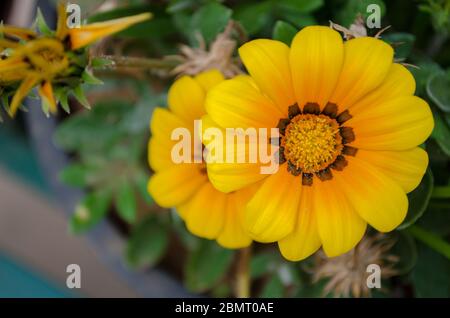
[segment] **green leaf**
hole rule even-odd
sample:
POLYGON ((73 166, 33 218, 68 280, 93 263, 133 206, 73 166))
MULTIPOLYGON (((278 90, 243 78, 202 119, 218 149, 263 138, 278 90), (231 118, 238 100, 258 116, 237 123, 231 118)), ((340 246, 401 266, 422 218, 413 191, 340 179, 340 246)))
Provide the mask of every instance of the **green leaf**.
POLYGON ((89 170, 86 166, 80 163, 74 163, 69 165, 62 170, 59 175, 59 179, 64 183, 71 186, 78 187, 82 187, 86 186, 88 182, 89 170))
POLYGON ((264 288, 260 296, 260 297, 265 298, 279 298, 283 297, 284 293, 284 286, 278 274, 274 273, 264 287, 264 288))
POLYGON ((188 9, 192 7, 196 4, 196 1, 194 0, 171 0, 169 5, 167 7, 166 11, 169 13, 174 13, 188 9))
POLYGON ((172 22, 178 32, 191 42, 191 44, 197 44, 194 40, 194 36, 192 35, 191 28, 191 15, 183 11, 179 11, 172 14, 172 22))
POLYGON ((262 254, 257 254, 252 257, 250 263, 250 275, 252 279, 256 279, 259 278, 272 271, 274 263, 274 258, 271 254, 267 253, 260 253, 262 254))
POLYGON ((399 261, 395 265, 395 270, 401 275, 409 273, 414 267, 417 261, 417 248, 414 239, 405 231, 401 231, 399 232, 395 232, 395 236, 396 242, 392 248, 390 249, 389 254, 393 254, 399 257, 399 261))
POLYGON ((405 219, 398 229, 404 229, 410 226, 416 222, 423 214, 426 210, 432 194, 434 181, 432 173, 428 168, 421 182, 417 188, 408 194, 409 206, 407 215, 405 219))
POLYGON ((290 24, 283 21, 277 21, 274 27, 273 32, 273 39, 276 40, 283 42, 289 46, 290 45, 293 38, 296 34, 298 31, 295 27, 290 24))
POLYGON ((220 284, 216 286, 211 290, 211 293, 214 298, 223 298, 230 297, 231 293, 231 290, 230 285, 224 284, 220 284))
POLYGON ((418 258, 417 263, 412 273, 412 279, 416 297, 442 297, 446 298, 450 297, 450 261, 441 255, 432 250, 423 244, 418 244, 418 258))
POLYGON ((37 26, 40 33, 46 36, 50 36, 53 35, 53 31, 49 28, 41 11, 40 8, 37 8, 37 12, 36 21, 37 26))
POLYGON ((118 100, 116 101, 110 101, 102 103, 98 102, 92 111, 86 112, 80 112, 71 116, 60 124, 58 126, 54 137, 57 145, 68 151, 75 150, 88 150, 90 154, 94 151, 103 153, 107 147, 123 135, 118 124, 127 112, 132 108, 129 103, 118 100))
POLYGON ((318 24, 316 20, 313 16, 309 14, 297 13, 290 11, 283 11, 279 16, 279 18, 286 21, 290 23, 294 26, 299 29, 308 26, 318 24))
POLYGON ((83 89, 81 85, 79 85, 72 91, 74 96, 80 104, 81 103, 85 108, 90 109, 91 109, 91 107, 84 93, 83 89))
POLYGON ((434 120, 435 126, 431 136, 434 138, 441 148, 445 153, 448 156, 450 156, 450 130, 449 126, 445 121, 441 114, 438 112, 434 112, 434 120))
POLYGON ((439 107, 442 111, 446 112, 450 112, 450 73, 436 73, 430 77, 427 83, 426 89, 428 95, 435 105, 439 107))
POLYGON ((122 219, 129 223, 133 223, 136 219, 137 211, 137 205, 134 191, 132 186, 128 182, 124 181, 120 186, 118 192, 116 200, 116 206, 118 213, 122 219))
POLYGON ((74 213, 71 218, 69 224, 70 231, 75 234, 82 233, 90 229, 100 221, 102 220, 107 213, 110 205, 111 199, 111 195, 110 191, 102 190, 104 191, 99 191, 88 193, 85 197, 77 206, 74 213))
POLYGON ((378 5, 380 8, 380 14, 382 18, 386 11, 386 6, 382 0, 348 0, 345 5, 338 13, 337 18, 337 22, 345 27, 349 27, 355 20, 358 14, 361 14, 365 20, 371 12, 367 13, 367 7, 372 4, 378 5))
POLYGON ((215 286, 226 273, 233 259, 233 252, 223 248, 213 241, 202 240, 200 243, 190 254, 185 267, 185 283, 188 289, 197 292, 204 292, 215 286))
POLYGON ((429 80, 434 74, 442 72, 442 70, 438 64, 431 61, 420 61, 415 63, 419 68, 411 68, 410 70, 414 77, 416 81, 416 94, 422 96, 426 93, 426 87, 429 80))
POLYGON ((148 191, 147 186, 149 180, 149 176, 145 173, 143 171, 139 171, 135 177, 134 179, 135 185, 137 188, 141 196, 148 205, 150 205, 154 204, 154 200, 153 199, 150 195, 148 191))
POLYGON ((293 11, 301 13, 310 13, 317 10, 318 9, 323 6, 324 2, 323 0, 291 0, 287 1, 275 1, 276 5, 280 8, 282 8, 286 10, 293 11))
POLYGON ((450 243, 445 240, 445 238, 442 238, 434 233, 426 230, 419 226, 414 225, 407 229, 408 233, 409 233, 417 239, 445 257, 450 261, 450 243))
POLYGON ((135 268, 141 268, 155 265, 166 252, 168 244, 168 232, 167 227, 163 224, 154 216, 150 216, 139 223, 133 230, 130 238, 127 244, 126 253, 126 258, 129 265, 135 268))
POLYGON ((103 81, 102 81, 93 75, 90 70, 85 69, 82 74, 82 80, 87 84, 95 85, 99 85, 103 84, 103 81))
POLYGON ((194 36, 195 32, 200 32, 206 42, 206 43, 210 43, 218 34, 224 30, 227 24, 230 19, 232 14, 232 10, 222 5, 215 2, 210 2, 212 3, 207 4, 194 13, 191 20, 191 26, 192 36, 194 36))
POLYGON ((60 104, 64 111, 68 114, 70 114, 70 106, 68 100, 68 91, 64 88, 59 88, 55 89, 55 95, 56 99, 60 104))
POLYGON ((271 10, 272 4, 267 1, 263 1, 258 3, 246 4, 238 5, 234 10, 234 19, 240 23, 247 33, 249 35, 254 35, 261 31, 266 26, 270 24, 271 18, 271 10))
POLYGON ((397 33, 389 33, 383 36, 383 40, 387 42, 392 45, 395 51, 395 58, 404 60, 408 58, 412 50, 415 40, 415 35, 408 33, 403 33, 399 32, 397 33))
POLYGON ((41 99, 41 108, 43 112, 46 115, 47 119, 50 115, 50 105, 47 101, 46 99, 42 98, 41 99))
POLYGON ((426 213, 420 219, 417 224, 426 230, 434 233, 442 237, 450 235, 450 200, 432 200, 429 205, 426 213))
POLYGON ((111 60, 111 59, 99 57, 96 57, 91 60, 91 64, 92 68, 102 68, 109 67, 114 65, 114 61, 111 60))

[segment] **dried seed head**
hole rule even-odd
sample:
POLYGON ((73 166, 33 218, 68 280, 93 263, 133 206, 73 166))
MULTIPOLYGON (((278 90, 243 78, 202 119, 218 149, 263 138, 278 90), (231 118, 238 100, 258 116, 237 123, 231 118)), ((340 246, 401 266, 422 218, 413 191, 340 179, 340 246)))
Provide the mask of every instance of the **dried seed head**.
POLYGON ((367 278, 369 274, 366 271, 369 264, 378 264, 381 268, 381 278, 384 279, 397 275, 394 265, 399 261, 398 257, 388 253, 396 242, 383 234, 378 234, 373 236, 366 235, 354 249, 345 254, 332 258, 327 258, 322 251, 318 252, 315 260, 315 264, 311 271, 313 276, 313 282, 317 282, 323 279, 328 279, 323 291, 324 295, 331 294, 337 297, 348 297, 351 295, 354 297, 366 297, 370 296, 370 290, 367 285, 367 278))
POLYGON ((222 72, 225 77, 230 78, 242 73, 240 66, 236 59, 233 56, 238 42, 232 38, 232 34, 236 27, 236 24, 232 21, 230 21, 223 32, 219 34, 211 44, 208 51, 204 40, 200 34, 196 34, 199 43, 199 47, 193 48, 183 44, 180 48, 180 55, 176 56, 182 63, 172 70, 172 73, 176 75, 195 75, 211 69, 216 69, 222 72))

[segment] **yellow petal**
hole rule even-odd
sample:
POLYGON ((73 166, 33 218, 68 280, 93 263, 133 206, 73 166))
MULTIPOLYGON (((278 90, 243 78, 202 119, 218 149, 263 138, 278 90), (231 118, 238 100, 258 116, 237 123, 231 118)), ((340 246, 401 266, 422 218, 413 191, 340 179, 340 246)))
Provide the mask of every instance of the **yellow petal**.
POLYGON ((294 103, 295 99, 291 76, 289 61, 289 47, 283 43, 278 41, 265 39, 259 39, 248 42, 239 48, 239 54, 245 66, 252 77, 260 88, 262 92, 269 96, 282 112, 286 111, 288 107, 294 103))
POLYGON ((200 119, 205 113, 204 103, 205 99, 205 92, 199 82, 188 76, 183 76, 174 82, 174 83, 170 88, 168 94, 168 99, 169 109, 176 115, 193 126, 193 120, 200 119))
POLYGON ((247 206, 245 214, 245 228, 253 239, 260 242, 275 242, 285 237, 293 231, 298 208, 301 190, 301 179, 292 175, 285 169, 280 169, 277 173, 266 178, 247 206))
POLYGON ((412 149, 403 151, 372 151, 359 149, 357 154, 358 158, 370 163, 384 174, 392 179, 402 187, 406 193, 408 193, 415 189, 420 183, 426 171, 428 164, 428 156, 426 151, 418 147, 412 149))
POLYGON ((12 35, 23 40, 28 40, 36 37, 37 35, 33 30, 29 29, 6 25, 0 25, 0 34, 12 35))
POLYGON ((313 186, 309 187, 302 187, 301 199, 300 200, 296 223, 293 232, 278 242, 279 247, 282 254, 285 258, 291 261, 299 261, 304 259, 311 255, 319 249, 321 245, 320 236, 319 238, 317 223, 317 218, 313 204, 313 186))
POLYGON ((226 160, 227 154, 233 155, 235 158, 242 153, 245 158, 251 158, 250 154, 257 152, 259 148, 247 142, 243 145, 245 149, 236 146, 239 144, 233 140, 227 142, 226 135, 226 130, 216 124, 209 115, 202 116, 202 129, 203 143, 207 152, 206 160, 209 179, 217 190, 227 193, 241 189, 264 179, 268 175, 260 173, 262 165, 258 160, 254 163, 246 162, 248 163, 240 163, 236 160, 228 163, 226 160), (215 141, 215 137, 210 137, 205 134, 208 128, 219 129, 224 137, 221 144, 215 141), (215 151, 221 151, 215 147, 221 147, 222 155, 222 162, 214 162, 212 159, 213 156, 218 156, 215 151))
POLYGON ((275 127, 279 119, 285 116, 278 110, 270 99, 265 96, 259 91, 254 82, 249 76, 240 75, 232 79, 221 82, 208 93, 206 100, 206 109, 208 113, 215 122, 224 128, 233 127, 246 128, 275 127))
MULTIPOLYGON (((192 130, 191 126, 189 126, 193 124, 185 121, 168 110, 160 107, 156 107, 153 112, 152 117, 150 123, 150 129, 153 136, 157 136, 169 141, 167 142, 171 141, 171 135, 173 131, 178 128, 186 128, 192 130)), ((193 131, 190 132, 193 133, 193 131)))
POLYGON ((339 187, 346 195, 350 203, 360 216, 372 226, 379 231, 384 232, 388 232, 396 228, 405 218, 408 208, 408 200, 404 190, 394 181, 375 168, 370 164, 359 159, 357 154, 356 157, 347 157, 348 165, 341 173, 335 173, 334 176, 339 187))
POLYGON ((291 67, 293 84, 298 104, 302 107, 309 102, 317 102, 321 107, 327 103, 336 85, 342 67, 344 56, 344 51, 342 39, 339 33, 328 27, 320 26, 310 26, 302 29, 293 39, 290 52, 290 63, 291 67))
POLYGON ((225 79, 221 72, 215 69, 207 71, 206 71, 199 74, 194 77, 194 79, 198 82, 205 92, 207 92, 212 88, 225 79))
POLYGON ((407 68, 399 64, 393 63, 386 77, 383 81, 381 85, 358 101, 351 107, 350 113, 355 116, 366 111, 369 111, 378 105, 395 98, 405 96, 410 96, 414 94, 415 90, 415 80, 411 73, 407 68))
POLYGON ((151 168, 155 171, 159 171, 170 167, 174 165, 171 155, 173 146, 179 141, 171 140, 171 135, 174 130, 178 128, 187 128, 190 132, 191 136, 193 136, 193 129, 184 121, 166 109, 160 107, 156 107, 152 115, 150 123, 150 128, 152 135, 148 147, 148 160, 151 168))
POLYGON ((393 61, 393 51, 392 47, 383 41, 370 37, 362 37, 347 41, 344 45, 344 61, 337 85, 329 101, 337 104, 340 112, 350 107, 365 95, 373 90, 380 85, 388 73, 393 61))
POLYGON ((9 48, 16 48, 20 46, 21 44, 18 42, 12 41, 4 38, 0 38, 0 49, 3 50, 9 48))
POLYGON ((267 175, 261 173, 261 165, 256 163, 207 163, 208 178, 214 186, 214 187, 220 191, 227 193, 241 189, 253 184, 268 177, 267 175))
POLYGON ((64 2, 60 1, 58 4, 57 9, 57 23, 56 32, 55 36, 60 40, 64 40, 68 33, 69 29, 67 26, 67 17, 66 6, 64 2))
POLYGON ((0 60, 0 83, 8 83, 16 81, 22 80, 26 77, 29 65, 23 61, 21 57, 17 58, 8 58, 4 60, 0 60))
POLYGON ((162 207, 172 207, 183 203, 201 187, 207 180, 207 175, 201 173, 198 165, 190 164, 181 164, 173 166, 169 169, 160 171, 154 174, 150 179, 148 186, 148 190, 153 199, 162 207))
POLYGON ((239 191, 226 196, 228 197, 225 219, 223 228, 216 241, 222 246, 228 248, 242 248, 251 244, 251 239, 243 227, 243 215, 245 211, 245 206, 250 198, 246 191, 239 191))
POLYGON ((148 148, 148 162, 150 167, 155 171, 159 171, 170 168, 176 164, 172 160, 171 152, 175 142, 171 141, 170 142, 165 139, 158 137, 153 137, 149 139, 148 148))
MULTIPOLYGON (((354 248, 364 235, 366 228, 366 223, 358 214, 336 182, 324 182, 316 181, 313 191, 314 193, 314 210, 317 216, 317 222, 319 234, 325 254, 329 257, 337 256, 345 253, 354 248)), ((370 203, 374 204, 375 201, 370 203)))
POLYGON ((101 22, 94 23, 87 25, 82 26, 79 28, 71 28, 67 31, 69 35, 72 50, 76 50, 92 43, 102 38, 113 34, 121 31, 135 24, 142 22, 151 18, 153 16, 149 13, 142 13, 137 15, 101 22))
POLYGON ((206 182, 187 203, 178 208, 183 216, 183 218, 189 231, 198 236, 209 239, 216 239, 223 228, 225 219, 227 206, 227 195, 216 190, 212 186, 209 182, 206 182))
POLYGON ((40 79, 38 75, 34 74, 30 75, 28 75, 21 83, 19 87, 14 95, 10 105, 9 111, 10 117, 14 117, 22 102, 22 101, 27 95, 34 86, 38 83, 40 79))
POLYGON ((410 149, 424 142, 430 135, 434 125, 432 114, 430 108, 426 102, 418 97, 414 96, 409 96, 405 97, 400 97, 375 106, 350 119, 346 124, 353 128, 356 138, 352 145, 358 148, 370 150, 405 150, 410 149))
POLYGON ((39 94, 45 101, 49 106, 49 111, 54 114, 58 111, 57 110, 56 102, 54 97, 52 85, 50 81, 44 81, 38 88, 38 92, 39 94))

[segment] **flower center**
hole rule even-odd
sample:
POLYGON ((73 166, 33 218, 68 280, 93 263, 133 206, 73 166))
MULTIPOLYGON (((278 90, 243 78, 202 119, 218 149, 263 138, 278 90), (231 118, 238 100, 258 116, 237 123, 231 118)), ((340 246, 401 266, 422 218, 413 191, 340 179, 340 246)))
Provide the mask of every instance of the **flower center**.
POLYGON ((331 169, 339 171, 343 170, 347 165, 347 161, 344 156, 355 156, 357 152, 357 148, 347 145, 355 140, 355 136, 352 128, 344 125, 352 116, 348 110, 339 113, 337 104, 332 103, 328 103, 322 110, 317 103, 307 103, 301 108, 296 104, 289 106, 288 111, 288 118, 281 118, 277 126, 280 131, 280 149, 278 153, 278 160, 279 164, 287 163, 287 170, 294 176, 302 176, 302 184, 308 186, 312 185, 314 176, 323 181, 329 180, 333 178, 331 169))
POLYGON ((324 115, 303 114, 295 116, 286 128, 285 135, 281 142, 281 146, 284 147, 284 155, 287 160, 298 169, 305 173, 314 173, 323 170, 336 160, 337 156, 340 155, 343 148, 342 142, 342 138, 339 132, 339 126, 336 120, 324 115))

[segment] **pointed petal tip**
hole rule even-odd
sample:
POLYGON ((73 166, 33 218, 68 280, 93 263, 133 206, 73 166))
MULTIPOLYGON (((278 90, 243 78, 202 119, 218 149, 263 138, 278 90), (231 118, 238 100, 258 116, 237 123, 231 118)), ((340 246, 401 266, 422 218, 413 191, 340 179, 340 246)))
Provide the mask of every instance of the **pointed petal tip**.
POLYGON ((151 19, 153 15, 149 12, 131 16, 100 22, 85 25, 78 28, 68 29, 71 45, 71 50, 76 50, 86 46, 102 38, 113 34, 121 31, 131 26, 147 20, 151 19))

